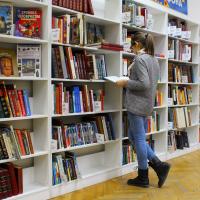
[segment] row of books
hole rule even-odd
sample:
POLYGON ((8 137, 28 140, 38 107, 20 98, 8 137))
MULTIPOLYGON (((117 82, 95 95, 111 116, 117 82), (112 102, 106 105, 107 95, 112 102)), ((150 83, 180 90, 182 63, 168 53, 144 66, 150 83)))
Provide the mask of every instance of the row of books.
POLYGON ((64 122, 60 121, 53 121, 52 132, 52 139, 56 141, 57 150, 58 149, 67 148, 84 145, 96 143, 100 142, 105 141, 115 140, 116 138, 113 123, 112 116, 109 114, 105 115, 101 115, 88 118, 87 121, 81 122, 80 123, 66 124, 64 122))
POLYGON ((99 112, 104 110, 104 93, 103 89, 96 90, 90 89, 89 89, 87 85, 66 87, 62 84, 64 83, 59 83, 55 84, 52 84, 52 89, 53 99, 52 104, 53 102, 53 113, 56 114, 67 114, 72 113, 91 112, 99 112))
POLYGON ((180 107, 182 108, 169 108, 168 113, 168 129, 170 130, 176 128, 178 128, 179 129, 188 127, 192 125, 192 121, 191 110, 189 108, 185 107, 180 107))
POLYGON ((188 135, 186 131, 169 131, 168 134, 168 150, 169 152, 173 152, 177 150, 177 149, 181 149, 188 148, 190 147, 188 137, 188 135))
POLYGON ((16 89, 16 85, 15 85, 11 83, 5 83, 4 81, 0 81, 0 118, 20 117, 25 116, 31 116, 31 111, 29 99, 29 91, 26 89, 16 89))
POLYGON ((136 161, 136 157, 133 146, 132 146, 128 140, 124 140, 122 146, 122 165, 124 165, 135 162, 136 161))
POLYGON ((73 10, 80 12, 87 13, 93 15, 94 15, 94 9, 93 11, 92 1, 90 0, 75 0, 77 1, 71 0, 52 0, 52 4, 58 6, 73 10))
POLYGON ((4 199, 23 193, 23 171, 22 167, 15 165, 12 163, 8 163, 4 164, 1 164, 0 167, 0 199, 4 199))
POLYGON ((0 34, 13 35, 20 37, 39 38, 41 38, 42 16, 42 12, 40 9, 36 8, 16 8, 10 3, 6 3, 2 2, 0 3, 1 23, 0 30, 0 34))
POLYGON ((168 66, 168 80, 169 82, 186 83, 194 83, 193 69, 192 66, 182 66, 171 63, 169 63, 168 66))
POLYGON ((53 31, 52 38, 53 42, 58 42, 64 44, 85 45, 97 44, 103 42, 105 35, 104 31, 104 26, 92 23, 86 22, 84 15, 80 14, 72 15, 67 14, 59 17, 52 17, 52 27, 53 31))
POLYGON ((149 145, 154 152, 155 150, 155 140, 152 135, 148 136, 147 135, 146 141, 148 145, 149 143, 149 145))
POLYGON ((37 77, 37 78, 41 77, 41 45, 29 44, 18 44, 17 47, 17 52, 16 49, 0 48, 0 76, 10 77, 11 76, 18 77, 16 76, 23 77, 37 77))
POLYGON ((153 111, 152 116, 147 117, 147 133, 155 132, 160 130, 160 116, 158 112, 157 111, 153 111))
POLYGON ((191 36, 191 32, 188 27, 187 22, 180 19, 176 19, 178 18, 174 19, 169 19, 168 24, 168 35, 174 37, 178 37, 183 39, 187 39, 189 40, 191 36))
POLYGON ((122 63, 123 69, 122 67, 123 71, 123 76, 128 76, 129 74, 129 70, 128 69, 131 64, 132 64, 133 60, 128 58, 124 58, 122 59, 122 63))
POLYGON ((152 29, 153 27, 154 22, 152 14, 151 15, 150 10, 145 7, 138 5, 132 1, 128 0, 123 0, 122 3, 122 22, 124 23, 128 23, 132 25, 149 29, 152 29))
POLYGON ((78 167, 76 156, 74 153, 69 152, 65 152, 65 154, 64 156, 60 155, 53 155, 52 164, 52 183, 53 185, 57 185, 62 183, 72 181, 77 179, 80 177, 80 173, 78 167))
POLYGON ((192 88, 189 86, 179 86, 169 85, 168 88, 168 105, 180 105, 191 104, 193 101, 192 88))
POLYGON ((72 47, 68 47, 56 46, 52 48, 52 77, 55 78, 76 79, 85 79, 89 80, 92 79, 99 80, 103 80, 106 75, 107 77, 107 72, 105 60, 105 55, 99 54, 87 54, 85 50, 81 51, 77 51, 73 52, 71 48, 72 47))
POLYGON ((177 40, 169 39, 168 42, 168 57, 169 59, 173 59, 183 61, 192 62, 192 44, 187 44, 179 40, 177 40))
POLYGON ((32 140, 31 134, 29 130, 25 129, 13 129, 12 125, 1 125, 0 128, 0 160, 7 159, 18 159, 22 156, 33 154, 34 154, 34 150, 32 140))

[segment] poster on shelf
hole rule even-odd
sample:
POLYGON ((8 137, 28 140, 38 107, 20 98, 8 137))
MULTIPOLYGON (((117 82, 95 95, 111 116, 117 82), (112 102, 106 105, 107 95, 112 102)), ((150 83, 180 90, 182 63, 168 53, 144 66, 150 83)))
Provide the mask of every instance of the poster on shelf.
POLYGON ((188 14, 188 5, 187 0, 152 0, 154 1, 161 4, 162 5, 166 7, 170 8, 174 10, 182 13, 186 15, 188 14))

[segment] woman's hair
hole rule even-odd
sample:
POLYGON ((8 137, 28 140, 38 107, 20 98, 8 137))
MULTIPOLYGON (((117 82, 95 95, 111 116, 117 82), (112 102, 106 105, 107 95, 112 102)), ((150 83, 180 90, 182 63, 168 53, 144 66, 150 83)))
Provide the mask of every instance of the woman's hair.
POLYGON ((151 34, 140 32, 136 32, 132 35, 131 40, 132 46, 136 43, 134 42, 139 42, 142 46, 142 48, 144 48, 146 53, 148 53, 150 55, 154 56, 154 40, 151 34))

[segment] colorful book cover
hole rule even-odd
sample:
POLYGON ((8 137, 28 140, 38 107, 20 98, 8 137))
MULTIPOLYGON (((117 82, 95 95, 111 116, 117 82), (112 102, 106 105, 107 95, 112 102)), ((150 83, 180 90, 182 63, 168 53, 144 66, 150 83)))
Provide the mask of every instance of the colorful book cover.
POLYGON ((32 9, 24 8, 18 8, 16 9, 15 28, 15 36, 23 37, 36 38, 41 38, 41 34, 42 16, 42 11, 38 9, 30 8, 32 9))
POLYGON ((38 78, 41 77, 41 45, 17 45, 17 56, 18 72, 20 77, 34 77, 38 78))
POLYGON ((0 48, 0 76, 5 76, 9 77, 10 76, 18 76, 17 60, 16 55, 16 51, 15 53, 14 49, 8 49, 0 48))
POLYGON ((7 3, 0 3, 0 34, 12 35, 13 31, 12 33, 13 28, 12 30, 13 24, 13 6, 11 4, 7 3))

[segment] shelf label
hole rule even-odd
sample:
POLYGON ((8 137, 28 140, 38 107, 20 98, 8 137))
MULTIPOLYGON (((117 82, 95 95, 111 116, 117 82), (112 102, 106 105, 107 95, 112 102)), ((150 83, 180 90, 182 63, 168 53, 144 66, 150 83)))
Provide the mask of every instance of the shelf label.
POLYGON ((144 25, 144 16, 136 16, 135 19, 135 25, 140 27, 144 27, 145 23, 144 25))
POLYGON ((174 59, 175 51, 173 50, 168 50, 168 58, 170 59, 174 59))
POLYGON ((104 143, 104 134, 97 134, 97 142, 100 143, 104 143))
POLYGON ((131 21, 131 12, 123 12, 122 15, 122 21, 123 23, 127 23, 131 21))
POLYGON ((60 29, 58 28, 54 28, 56 29, 52 29, 52 33, 51 36, 52 42, 58 42, 59 41, 60 33, 60 29))

